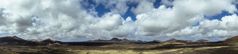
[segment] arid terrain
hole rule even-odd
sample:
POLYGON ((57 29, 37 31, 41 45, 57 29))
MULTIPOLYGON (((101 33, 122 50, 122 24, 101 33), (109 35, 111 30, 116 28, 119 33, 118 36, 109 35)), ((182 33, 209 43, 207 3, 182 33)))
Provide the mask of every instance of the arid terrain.
POLYGON ((238 54, 238 48, 236 45, 238 38, 237 36, 235 37, 230 38, 224 41, 213 42, 209 42, 205 40, 195 41, 197 42, 186 41, 173 39, 166 41, 162 42, 158 41, 152 41, 148 42, 138 41, 132 41, 124 39, 120 39, 114 38, 110 40, 97 40, 81 42, 66 42, 54 41, 49 39, 41 41, 30 41, 19 38, 15 36, 10 36, 8 37, 1 37, 0 40, 0 54, 238 54))

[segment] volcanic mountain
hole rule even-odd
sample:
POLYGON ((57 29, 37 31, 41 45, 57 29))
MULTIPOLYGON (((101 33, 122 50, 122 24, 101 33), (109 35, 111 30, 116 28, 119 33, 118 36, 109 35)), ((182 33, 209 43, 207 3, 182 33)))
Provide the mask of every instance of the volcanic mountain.
POLYGON ((16 36, 7 36, 5 37, 0 37, 0 45, 28 45, 37 44, 35 42, 31 41, 25 40, 16 36))

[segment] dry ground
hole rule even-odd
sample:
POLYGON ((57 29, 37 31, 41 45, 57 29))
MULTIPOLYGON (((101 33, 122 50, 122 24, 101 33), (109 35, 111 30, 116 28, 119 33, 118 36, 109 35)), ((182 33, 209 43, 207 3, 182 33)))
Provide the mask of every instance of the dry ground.
POLYGON ((122 45, 124 44, 120 45, 116 44, 115 45, 97 46, 65 46, 67 45, 61 46, 0 46, 0 54, 238 54, 238 47, 230 46, 210 46, 192 47, 186 47, 172 48, 164 49, 166 48, 160 49, 153 49, 156 47, 161 46, 156 44, 146 45, 122 45))

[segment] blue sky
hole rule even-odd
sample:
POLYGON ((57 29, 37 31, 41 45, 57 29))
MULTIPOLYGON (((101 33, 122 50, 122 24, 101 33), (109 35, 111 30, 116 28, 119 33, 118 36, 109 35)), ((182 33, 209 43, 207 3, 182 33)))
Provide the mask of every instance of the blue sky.
MULTIPOLYGON (((101 4, 97 5, 95 1, 93 0, 83 0, 86 1, 82 3, 85 4, 90 4, 88 5, 82 5, 83 7, 89 11, 89 10, 94 9, 95 9, 97 13, 97 17, 98 15, 100 17, 109 12, 111 12, 110 8, 105 7, 105 5, 101 4)), ((136 19, 136 17, 135 12, 134 14, 132 10, 130 9, 135 8, 138 6, 138 3, 136 3, 128 2, 127 5, 129 7, 125 13, 120 15, 125 19, 128 17, 131 17, 134 22, 136 19)), ((214 15, 209 16, 205 16, 207 19, 212 20, 216 19, 217 20, 222 20, 220 19, 224 16, 230 15, 232 14, 226 11, 222 11, 221 13, 214 15)), ((155 2, 153 4, 154 8, 156 8, 160 7, 161 4, 162 6, 161 1, 162 0, 155 0, 155 2)), ((165 6, 168 8, 173 8, 173 6, 165 6)), ((238 5, 236 5, 236 9, 238 6, 238 5)), ((171 1, 175 1, 173 0, 168 0, 171 1)))
MULTIPOLYGON (((81 5, 86 9, 88 10, 86 11, 90 11, 91 9, 95 9, 96 13, 97 11, 97 16, 101 17, 102 16, 107 13, 111 11, 109 7, 108 9, 105 5, 101 4, 95 4, 97 3, 93 0, 83 0, 86 1, 81 4, 87 4, 85 5, 81 5)), ((125 13, 120 15, 125 19, 128 17, 129 17, 133 18, 131 19, 135 21, 136 20, 136 16, 131 10, 132 8, 136 8, 138 5, 138 3, 131 3, 129 1, 126 5, 129 7, 125 13)))
MULTIPOLYGON (((97 5, 98 4, 94 4, 97 2, 90 0, 86 0, 86 4, 87 3, 91 5, 93 6, 91 7, 92 6, 85 6, 85 8, 89 10, 89 9, 93 9, 91 8, 95 9, 97 13, 97 16, 101 17, 102 16, 107 13, 111 12, 110 8, 106 8, 105 5, 101 4, 97 5), (96 8, 92 8, 94 7, 96 8)), ((136 21, 137 20, 136 16, 137 16, 132 10, 133 8, 137 8, 138 4, 139 3, 134 2, 136 3, 131 2, 127 2, 129 3, 126 3, 127 7, 129 7, 125 13, 121 14, 121 15, 125 20, 127 17, 131 17, 133 21, 136 21)), ((209 20, 220 20, 221 22, 222 17, 232 15, 232 13, 230 13, 227 11, 222 11, 222 12, 211 15, 204 15, 205 18, 209 20)), ((155 2, 153 2, 153 6, 154 8, 158 8, 162 5, 166 5, 166 8, 173 8, 173 5, 167 5, 162 3, 161 0, 155 0, 155 2)), ((192 26, 199 26, 199 22, 200 24, 199 20, 198 22, 197 22, 192 26)), ((170 2, 174 2, 174 0, 167 0, 170 2)), ((185 39, 186 38, 189 38, 187 37, 185 35, 185 39)), ((238 5, 236 5, 236 9, 238 6, 238 5)), ((181 38, 181 37, 177 37, 180 38, 181 38)), ((182 38, 183 37, 184 37, 183 35, 182 38)))

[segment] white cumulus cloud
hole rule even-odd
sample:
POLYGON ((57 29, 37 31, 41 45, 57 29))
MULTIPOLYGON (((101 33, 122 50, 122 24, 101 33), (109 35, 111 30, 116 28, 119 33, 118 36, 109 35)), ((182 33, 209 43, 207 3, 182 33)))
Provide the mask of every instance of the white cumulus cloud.
POLYGON ((176 0, 172 1, 168 0, 162 0, 161 5, 157 8, 153 7, 155 0, 118 0, 114 1, 106 0, 92 0, 97 4, 89 11, 81 5, 91 5, 84 3, 86 4, 81 4, 85 2, 84 0, 16 0, 18 1, 12 0, 2 0, 0 3, 0 30, 1 36, 8 35, 17 35, 20 37, 27 39, 37 39, 41 40, 44 39, 49 38, 57 40, 72 41, 76 41, 94 39, 110 39, 114 37, 122 38, 126 38, 134 40, 165 40, 169 38, 174 38, 188 40, 194 40, 205 39, 214 41, 219 40, 223 40, 230 37, 238 34, 238 22, 235 20, 238 20, 238 16, 236 15, 237 9, 234 5, 238 2, 234 0, 176 0), (129 9, 128 3, 134 3, 139 5, 130 9, 136 16, 137 20, 133 21, 131 17, 125 19, 121 16, 129 9), (96 11, 97 10, 93 9, 100 5, 104 5, 106 9, 111 10, 100 17, 95 15, 96 11), (233 15, 228 15, 221 18, 221 20, 216 19, 210 20, 203 16, 213 16, 221 13, 224 11, 225 11, 233 15), (172 7, 166 7, 170 5, 172 7))

